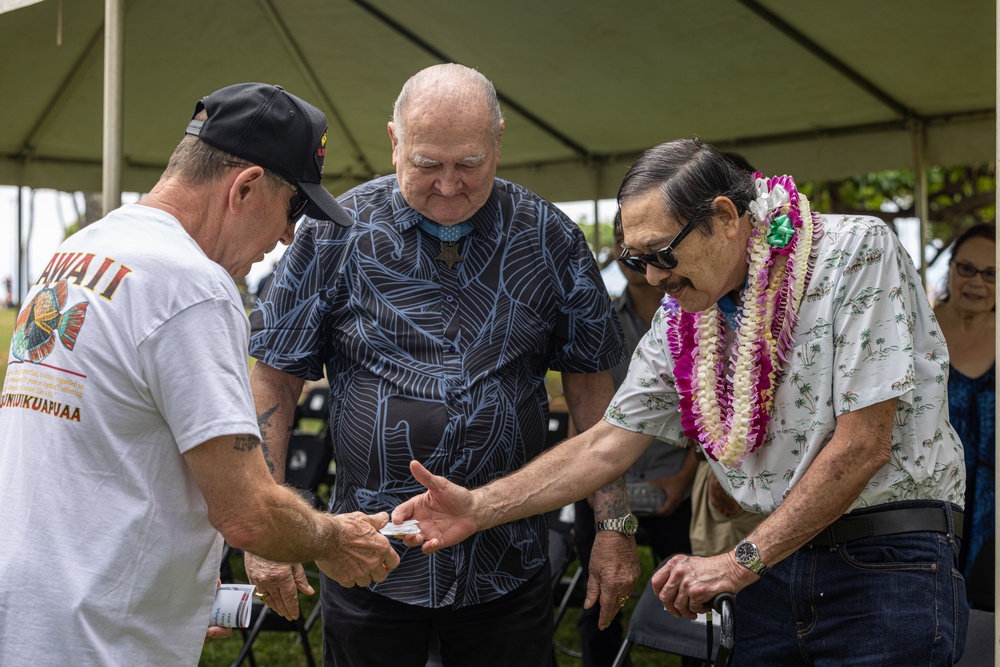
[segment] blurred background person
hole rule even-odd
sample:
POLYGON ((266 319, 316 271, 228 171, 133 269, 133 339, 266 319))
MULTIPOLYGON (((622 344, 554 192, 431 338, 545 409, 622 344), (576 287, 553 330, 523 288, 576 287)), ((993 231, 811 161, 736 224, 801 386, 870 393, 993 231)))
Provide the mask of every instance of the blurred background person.
POLYGON ((954 242, 946 284, 934 312, 947 343, 950 359, 948 390, 950 419, 964 446, 967 471, 965 530, 960 553, 960 567, 967 581, 969 599, 973 606, 993 606, 993 555, 995 548, 995 481, 995 275, 996 265, 995 226, 980 223, 965 230, 954 242), (977 559, 983 560, 977 573, 972 576, 977 559))

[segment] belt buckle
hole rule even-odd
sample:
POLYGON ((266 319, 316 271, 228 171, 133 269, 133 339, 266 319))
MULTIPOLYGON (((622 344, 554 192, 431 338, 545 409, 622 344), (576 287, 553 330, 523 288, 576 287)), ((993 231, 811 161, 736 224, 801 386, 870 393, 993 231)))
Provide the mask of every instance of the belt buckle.
POLYGON ((836 521, 826 527, 811 540, 810 541, 810 546, 824 548, 831 550, 835 550, 838 546, 834 529, 836 521))

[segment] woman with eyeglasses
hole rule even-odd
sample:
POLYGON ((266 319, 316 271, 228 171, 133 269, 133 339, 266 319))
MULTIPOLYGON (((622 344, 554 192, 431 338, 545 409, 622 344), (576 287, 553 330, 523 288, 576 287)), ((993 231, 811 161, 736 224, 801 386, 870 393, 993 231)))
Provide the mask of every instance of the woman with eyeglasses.
MULTIPOLYGON (((966 230, 954 241, 946 285, 934 311, 948 346, 951 365, 948 384, 950 420, 964 444, 967 473, 965 529, 959 560, 963 574, 970 581, 976 560, 986 543, 994 540, 995 487, 994 482, 995 454, 995 289, 996 255, 995 226, 980 223, 966 230)), ((985 596, 992 606, 993 590, 993 550, 989 547, 978 569, 989 574, 988 586, 969 585, 970 602, 985 596)))

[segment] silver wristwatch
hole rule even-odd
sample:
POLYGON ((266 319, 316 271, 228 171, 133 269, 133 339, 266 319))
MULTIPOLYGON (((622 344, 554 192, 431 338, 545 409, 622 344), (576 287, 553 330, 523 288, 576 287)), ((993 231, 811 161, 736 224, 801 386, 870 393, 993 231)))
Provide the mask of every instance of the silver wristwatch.
POLYGON ((745 538, 735 547, 734 554, 739 563, 759 576, 763 575, 769 568, 760 560, 757 546, 745 538))
POLYGON ((595 521, 595 531, 602 531, 611 530, 619 532, 627 536, 634 536, 638 529, 639 523, 637 517, 630 513, 625 516, 620 518, 595 521))

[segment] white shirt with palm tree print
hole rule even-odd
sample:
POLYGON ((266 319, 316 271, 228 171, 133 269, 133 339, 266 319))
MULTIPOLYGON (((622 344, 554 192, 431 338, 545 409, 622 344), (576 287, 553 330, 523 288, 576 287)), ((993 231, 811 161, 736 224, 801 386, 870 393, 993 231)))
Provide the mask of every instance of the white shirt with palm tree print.
MULTIPOLYGON (((732 495, 747 510, 762 513, 772 513, 833 436, 837 416, 897 397, 890 461, 872 478, 849 510, 908 500, 939 500, 964 505, 965 472, 962 445, 948 421, 947 380, 949 361, 946 345, 912 261, 892 230, 878 218, 824 216, 825 233, 817 242, 815 267, 801 305, 792 350, 776 393, 772 416, 763 444, 736 469, 711 462, 718 477, 727 481, 732 495)), ((604 416, 609 423, 680 445, 685 444, 674 381, 673 361, 666 344, 666 320, 661 309, 653 319, 651 330, 635 349, 627 376, 604 416)))

